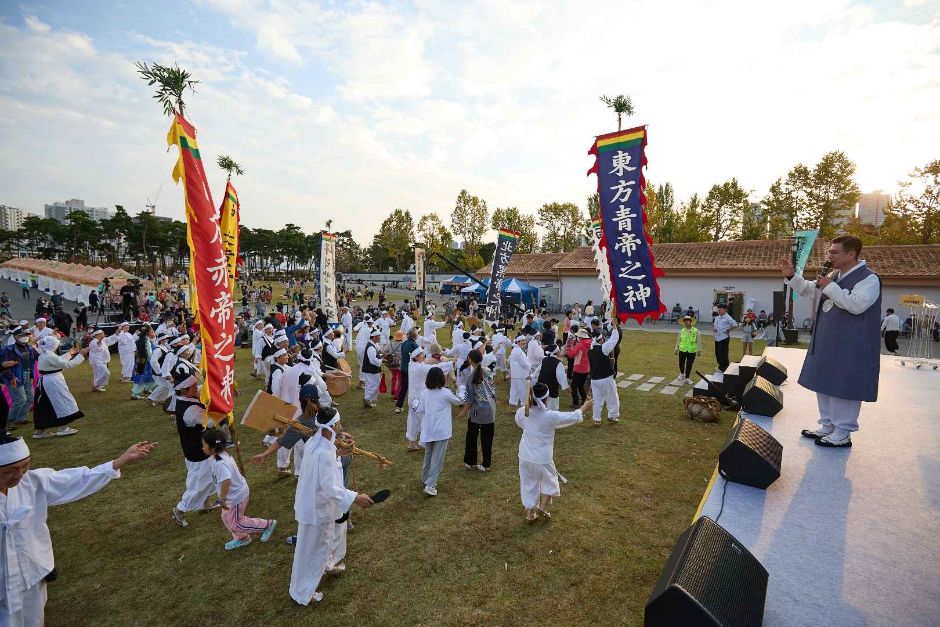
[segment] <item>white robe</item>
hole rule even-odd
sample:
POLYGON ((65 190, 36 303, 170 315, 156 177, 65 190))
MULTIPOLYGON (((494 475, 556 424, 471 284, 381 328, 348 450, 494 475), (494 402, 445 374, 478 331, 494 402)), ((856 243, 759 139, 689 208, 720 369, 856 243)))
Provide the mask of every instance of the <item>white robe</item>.
MULTIPOLYGON (((55 414, 59 418, 70 416, 79 412, 78 406, 68 387, 62 372, 51 374, 41 374, 39 383, 42 387, 44 394, 48 397, 55 414)), ((65 356, 60 356, 53 353, 43 352, 39 357, 37 362, 40 373, 49 371, 73 368, 84 362, 84 357, 80 354, 70 359, 65 356)))
POLYGON ((350 350, 352 347, 352 333, 353 329, 352 324, 352 314, 348 311, 341 316, 340 321, 344 329, 343 338, 343 346, 345 350, 350 350))
MULTIPOLYGON (((147 400, 157 403, 161 403, 168 399, 173 393, 172 383, 165 378, 163 374, 163 368, 159 361, 162 355, 168 355, 170 349, 168 346, 160 345, 151 354, 150 363, 154 379, 155 387, 149 396, 147 400)), ((163 357, 164 363, 170 358, 167 356, 163 357)))
POLYGON ((416 326, 415 320, 410 317, 407 312, 403 313, 402 321, 400 325, 400 329, 407 337, 407 333, 416 326))
POLYGON ((512 344, 506 335, 501 332, 497 332, 492 337, 491 344, 496 361, 496 370, 500 372, 508 372, 508 367, 505 350, 512 344))
POLYGON ((54 567, 54 557, 47 521, 48 507, 73 502, 95 493, 121 474, 114 469, 111 461, 92 468, 83 467, 58 470, 43 468, 28 471, 17 485, 9 489, 5 496, 0 493, 0 527, 2 531, 2 578, 0 582, 0 625, 42 625, 45 590, 43 579, 54 567))
POLYGON ((530 375, 532 371, 532 367, 526 354, 517 343, 513 348, 510 355, 510 390, 508 404, 518 406, 525 404, 526 400, 527 389, 526 380, 530 375))
POLYGON ((381 370, 377 373, 369 373, 361 372, 360 377, 364 383, 364 400, 370 402, 374 402, 378 399, 382 373, 381 374, 382 360, 378 356, 378 347, 372 342, 373 350, 368 350, 368 344, 364 352, 363 359, 368 359, 370 363, 381 370))
POLYGON ((429 339, 432 342, 436 341, 436 335, 437 329, 444 327, 446 323, 442 321, 437 321, 430 319, 426 319, 423 326, 424 332, 424 337, 429 339))
POLYGON ((295 497, 295 517, 298 524, 298 536, 295 548, 289 592, 294 601, 307 606, 313 598, 325 569, 339 563, 345 557, 345 543, 346 525, 334 523, 351 507, 357 493, 344 487, 340 462, 333 442, 316 435, 306 441, 295 497))
POLYGON ((130 379, 133 375, 133 371, 135 362, 136 344, 136 336, 126 331, 121 331, 115 334, 117 336, 118 352, 121 363, 121 375, 122 379, 130 379))
POLYGON ((560 487, 558 481, 558 473, 553 462, 554 430, 583 422, 583 417, 580 409, 570 412, 562 412, 551 410, 544 410, 534 405, 529 411, 529 416, 525 416, 525 407, 520 407, 515 414, 515 422, 524 431, 519 446, 520 493, 523 506, 527 509, 533 509, 538 505, 540 496, 545 495, 554 497, 560 495, 560 487))

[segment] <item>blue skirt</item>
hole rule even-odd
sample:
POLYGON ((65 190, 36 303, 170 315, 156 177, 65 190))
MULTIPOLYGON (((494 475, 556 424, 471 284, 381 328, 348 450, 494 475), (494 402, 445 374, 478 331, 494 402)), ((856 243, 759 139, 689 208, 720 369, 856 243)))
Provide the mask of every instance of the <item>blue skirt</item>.
POLYGON ((141 385, 152 383, 154 380, 151 366, 148 360, 141 374, 133 374, 132 379, 133 383, 141 385))

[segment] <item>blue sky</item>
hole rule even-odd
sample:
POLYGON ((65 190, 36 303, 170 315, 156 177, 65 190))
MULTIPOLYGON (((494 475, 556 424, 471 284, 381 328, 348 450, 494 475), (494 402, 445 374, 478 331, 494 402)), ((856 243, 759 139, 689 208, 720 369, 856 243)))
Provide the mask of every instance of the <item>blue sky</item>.
MULTIPOLYGON (((491 209, 512 205, 529 212, 553 200, 583 203, 597 182, 583 175, 592 163, 586 154, 594 135, 615 130, 615 119, 597 99, 600 94, 630 93, 638 112, 627 124, 649 124, 649 180, 674 183, 680 201, 734 176, 759 200, 772 182, 799 161, 811 165, 828 150, 841 149, 856 163, 862 190, 892 189, 910 168, 940 157, 940 3, 921 1, 862 3, 845 0, 797 0, 785 3, 723 2, 414 2, 408 3, 200 0, 193 2, 64 2, 0 3, 0 202, 40 213, 44 203, 78 196, 95 205, 122 204, 134 213, 162 186, 157 213, 182 218, 182 196, 170 179, 173 157, 165 152, 166 119, 134 72, 133 61, 179 62, 203 82, 188 104, 206 160, 228 153, 245 167, 246 175, 237 180, 246 225, 276 228, 289 221, 315 231, 328 219, 367 243, 391 208, 409 208, 416 217, 435 210, 446 220, 461 187, 485 198, 491 209)), ((220 198, 225 177, 209 167, 214 195, 220 198)))

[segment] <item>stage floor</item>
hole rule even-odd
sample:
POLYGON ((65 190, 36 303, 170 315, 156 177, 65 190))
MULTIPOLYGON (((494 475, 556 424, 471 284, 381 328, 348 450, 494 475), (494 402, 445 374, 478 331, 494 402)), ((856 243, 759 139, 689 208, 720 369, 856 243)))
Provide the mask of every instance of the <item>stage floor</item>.
MULTIPOLYGON (((719 524, 741 541, 770 572, 763 625, 847 626, 852 625, 940 625, 940 371, 898 366, 892 356, 882 356, 878 403, 863 403, 859 430, 850 449, 825 449, 800 436, 800 429, 813 428, 818 415, 814 393, 796 384, 805 350, 769 347, 765 353, 786 365, 790 379, 783 385, 784 409, 774 418, 747 416, 769 431, 783 446, 781 477, 765 491, 729 482, 719 524)), ((720 509, 724 479, 719 477, 710 484, 701 513, 715 519, 720 509)))

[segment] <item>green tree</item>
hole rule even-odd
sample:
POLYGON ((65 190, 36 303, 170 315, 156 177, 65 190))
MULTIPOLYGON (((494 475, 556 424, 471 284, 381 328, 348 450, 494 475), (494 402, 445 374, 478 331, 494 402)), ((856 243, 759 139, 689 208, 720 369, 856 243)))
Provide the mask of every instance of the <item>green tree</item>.
POLYGON ((934 160, 921 167, 916 167, 909 175, 909 180, 900 182, 900 189, 894 201, 897 211, 909 217, 919 232, 921 244, 940 243, 940 160, 934 160))
POLYGON ((895 207, 892 200, 885 209, 885 219, 878 231, 878 243, 890 245, 906 245, 922 243, 922 238, 920 225, 915 217, 907 207, 895 207))
POLYGON ((674 192, 671 183, 666 183, 657 187, 647 180, 647 186, 645 192, 646 202, 647 228, 650 236, 654 242, 665 243, 676 241, 681 217, 675 206, 674 192))
POLYGON ((712 186, 704 202, 703 211, 707 221, 706 225, 712 241, 718 241, 737 238, 740 234, 743 215, 750 210, 750 204, 748 200, 748 192, 741 187, 736 178, 718 185, 712 186))
POLYGON ((413 262, 413 252, 415 228, 414 222, 409 210, 404 210, 397 208, 383 221, 373 241, 373 246, 377 245, 385 249, 389 263, 396 271, 406 271, 413 262))
POLYGON ((569 252, 579 245, 582 236, 589 224, 577 203, 559 203, 555 202, 544 204, 540 209, 538 215, 538 225, 547 232, 542 239, 542 250, 546 252, 569 252))
POLYGON ((419 220, 417 226, 417 239, 419 243, 423 244, 426 250, 426 265, 428 270, 437 270, 446 271, 450 269, 436 255, 450 256, 453 235, 436 213, 424 214, 419 220))
POLYGON ((808 223, 804 228, 818 228, 822 237, 833 237, 837 232, 839 227, 838 222, 849 218, 859 200, 860 192, 854 178, 856 167, 842 151, 833 151, 824 155, 813 170, 812 177, 812 185, 809 192, 810 206, 808 214, 808 223))
POLYGON ((65 227, 66 236, 65 243, 65 251, 69 260, 74 263, 81 259, 85 261, 91 261, 91 251, 93 246, 97 247, 101 239, 101 228, 99 224, 88 216, 87 212, 72 210, 68 216, 68 221, 65 227))
POLYGON ((605 95, 600 97, 601 101, 605 103, 609 108, 613 109, 617 116, 618 130, 619 132, 621 129, 622 116, 632 116, 634 112, 634 108, 630 96, 621 94, 612 98, 605 95))
POLYGON ((135 230, 133 219, 127 213, 123 206, 117 205, 115 213, 111 218, 105 219, 100 222, 102 239, 109 241, 107 247, 109 262, 117 266, 123 265, 128 251, 129 242, 135 230))
MULTIPOLYGON (((520 234, 516 246, 515 253, 535 253, 538 246, 538 236, 535 231, 535 217, 521 212, 517 207, 508 207, 506 208, 497 208, 492 215, 491 228, 497 230, 504 228, 516 231, 520 234)), ((485 255, 482 255, 486 264, 485 255)))
POLYGON ((365 269, 363 257, 364 255, 360 247, 353 238, 350 230, 337 232, 336 259, 336 270, 341 273, 358 272, 365 269))
POLYGON ((468 267, 478 267, 484 264, 470 265, 480 260, 479 250, 482 245, 482 239, 488 223, 488 209, 485 201, 463 189, 458 195, 451 218, 451 229, 454 234, 463 244, 462 262, 468 267))
POLYGON ((232 174, 243 175, 244 172, 240 165, 227 155, 218 156, 217 163, 219 167, 227 172, 227 181, 230 181, 232 174))
POLYGON ((480 258, 481 262, 480 266, 475 266, 478 268, 486 265, 491 263, 496 247, 496 242, 488 242, 483 244, 480 250, 480 258))
POLYGON ((24 220, 20 230, 22 244, 33 256, 37 255, 49 259, 56 259, 66 238, 64 226, 52 218, 43 218, 36 216, 27 216, 24 220))
POLYGON ((810 220, 809 215, 809 209, 811 204, 812 172, 806 165, 798 164, 790 170, 785 178, 778 179, 771 186, 768 193, 761 201, 768 224, 768 238, 773 239, 787 238, 791 237, 794 231, 806 227, 810 220))
POLYGON ((710 219, 705 211, 701 200, 697 194, 693 194, 689 201, 683 204, 679 211, 680 215, 675 238, 675 242, 702 242, 711 241, 710 219))

